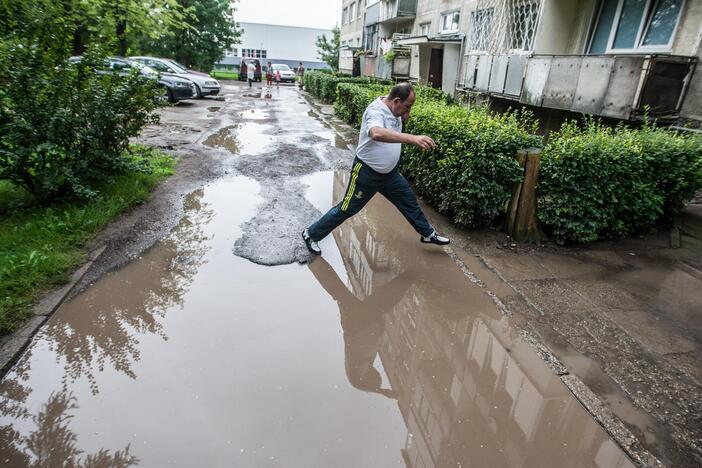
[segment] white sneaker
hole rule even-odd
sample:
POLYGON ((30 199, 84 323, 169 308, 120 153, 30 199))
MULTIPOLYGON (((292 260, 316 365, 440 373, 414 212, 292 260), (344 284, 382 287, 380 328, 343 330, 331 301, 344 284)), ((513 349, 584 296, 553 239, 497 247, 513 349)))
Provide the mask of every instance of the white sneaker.
POLYGON ((307 247, 310 252, 316 255, 321 255, 321 249, 316 241, 312 240, 308 233, 306 228, 302 233, 302 237, 307 247))
POLYGON ((446 245, 450 243, 450 241, 448 238, 438 235, 436 231, 434 231, 430 236, 426 237, 420 237, 420 241, 423 243, 432 243, 438 245, 446 245))

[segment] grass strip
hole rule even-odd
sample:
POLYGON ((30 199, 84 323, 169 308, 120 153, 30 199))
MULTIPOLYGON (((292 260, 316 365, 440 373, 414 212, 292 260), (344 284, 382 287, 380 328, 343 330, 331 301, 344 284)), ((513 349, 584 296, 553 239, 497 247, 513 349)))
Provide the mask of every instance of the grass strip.
POLYGON ((0 334, 6 334, 18 328, 31 314, 33 304, 43 291, 66 282, 71 274, 86 258, 86 245, 107 223, 131 207, 147 199, 151 190, 162 180, 174 173, 175 161, 172 157, 151 148, 135 146, 132 151, 135 157, 148 159, 153 170, 147 173, 129 173, 116 176, 102 186, 97 197, 89 200, 57 203, 48 206, 37 205, 29 194, 5 181, 0 181, 0 334))

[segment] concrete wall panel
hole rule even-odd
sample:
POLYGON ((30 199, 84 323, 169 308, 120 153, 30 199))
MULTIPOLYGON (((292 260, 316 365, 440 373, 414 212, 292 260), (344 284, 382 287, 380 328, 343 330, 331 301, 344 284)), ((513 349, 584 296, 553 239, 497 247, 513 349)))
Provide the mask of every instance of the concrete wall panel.
POLYGON ((488 91, 489 87, 490 74, 493 60, 493 56, 487 55, 483 55, 479 57, 475 87, 479 91, 488 91))
POLYGON ((613 67, 615 61, 613 57, 585 57, 580 68, 580 74, 571 111, 593 114, 600 114, 604 106, 604 101, 613 67))
POLYGON ((527 64, 526 72, 523 89, 521 96, 520 102, 534 106, 541 106, 543 101, 544 91, 549 74, 552 58, 550 57, 534 57, 529 60, 527 64))
POLYGON ((506 76, 504 93, 513 96, 519 96, 521 93, 527 59, 525 56, 518 55, 514 55, 509 57, 509 62, 506 76))
POLYGON ((636 95, 644 61, 644 57, 637 57, 617 56, 614 61, 609 84, 605 97, 602 115, 615 118, 626 119, 630 117, 634 99, 636 95))
POLYGON ((555 57, 552 60, 550 69, 544 92, 543 106, 546 107, 568 110, 572 107, 578 82, 582 61, 582 57, 555 57))
POLYGON ((489 91, 502 94, 504 90, 506 77, 509 60, 509 56, 505 55, 500 55, 493 58, 493 63, 489 83, 489 91))

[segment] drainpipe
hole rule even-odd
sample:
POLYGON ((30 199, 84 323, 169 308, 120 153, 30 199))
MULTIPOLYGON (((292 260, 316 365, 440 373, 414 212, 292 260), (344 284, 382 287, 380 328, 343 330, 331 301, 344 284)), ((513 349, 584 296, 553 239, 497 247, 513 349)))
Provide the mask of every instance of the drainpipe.
POLYGON ((466 35, 462 33, 462 37, 460 50, 459 55, 458 68, 456 77, 454 85, 454 98, 456 98, 456 94, 458 90, 458 85, 460 81, 461 73, 464 60, 464 53, 465 49, 466 35))

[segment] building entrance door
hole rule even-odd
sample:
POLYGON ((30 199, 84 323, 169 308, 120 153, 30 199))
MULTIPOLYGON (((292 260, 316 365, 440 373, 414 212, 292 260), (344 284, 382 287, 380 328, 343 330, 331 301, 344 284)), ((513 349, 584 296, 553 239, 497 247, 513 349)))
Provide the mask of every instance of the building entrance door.
POLYGON ((443 63, 443 49, 431 48, 431 53, 429 71, 428 82, 432 87, 440 89, 442 88, 442 83, 443 75, 442 77, 443 63))

